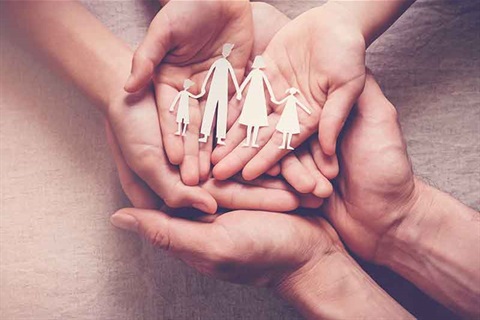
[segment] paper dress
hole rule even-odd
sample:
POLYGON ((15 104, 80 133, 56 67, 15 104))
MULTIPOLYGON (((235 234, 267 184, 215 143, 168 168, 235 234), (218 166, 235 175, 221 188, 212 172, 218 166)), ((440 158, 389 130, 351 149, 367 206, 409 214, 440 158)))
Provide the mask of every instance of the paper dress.
POLYGON ((295 94, 299 92, 298 89, 292 88, 287 90, 288 96, 278 103, 279 105, 285 103, 285 106, 279 121, 275 129, 284 134, 282 144, 278 149, 284 149, 295 150, 291 146, 291 142, 293 134, 300 134, 300 127, 297 110, 297 107, 301 107, 306 113, 311 114, 311 111, 296 98, 295 94))
POLYGON ((268 79, 265 74, 261 69, 265 66, 261 56, 257 56, 252 67, 254 68, 249 74, 241 86, 239 92, 242 93, 248 83, 250 83, 239 120, 240 124, 247 126, 247 137, 244 146, 251 146, 256 148, 260 147, 257 144, 258 131, 260 127, 268 126, 267 104, 264 87, 266 86, 272 99, 275 99, 271 86, 268 79), (253 130, 253 139, 251 139, 251 134, 253 130))
POLYGON ((194 84, 191 80, 185 80, 184 85, 184 90, 180 91, 175 98, 170 107, 170 112, 173 112, 178 101, 178 108, 176 117, 176 121, 178 125, 178 129, 175 135, 180 135, 185 136, 187 127, 189 123, 189 103, 190 98, 198 98, 199 96, 194 95, 187 90, 194 84), (184 123, 183 130, 182 129, 182 123, 184 123))
POLYGON ((215 113, 217 113, 216 134, 217 140, 217 144, 221 145, 225 144, 224 139, 226 138, 227 126, 228 100, 228 90, 229 76, 230 74, 238 94, 239 91, 239 87, 233 67, 227 59, 233 49, 233 45, 229 44, 224 45, 222 55, 224 56, 213 63, 209 70, 202 86, 202 96, 206 91, 206 87, 210 77, 212 78, 206 104, 200 132, 204 136, 198 141, 206 143, 210 134, 211 134, 215 113))

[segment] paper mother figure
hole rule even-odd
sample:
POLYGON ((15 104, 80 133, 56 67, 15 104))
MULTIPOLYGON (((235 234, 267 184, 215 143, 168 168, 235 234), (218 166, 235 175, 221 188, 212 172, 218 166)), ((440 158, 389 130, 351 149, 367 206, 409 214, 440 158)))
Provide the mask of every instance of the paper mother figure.
POLYGON ((241 101, 241 95, 248 83, 250 83, 243 108, 239 120, 240 124, 247 126, 247 134, 245 142, 242 146, 251 146, 255 148, 259 147, 257 143, 258 132, 260 127, 268 126, 267 105, 264 87, 266 86, 272 101, 275 101, 274 94, 270 83, 266 75, 261 69, 265 68, 265 63, 262 56, 257 56, 252 66, 253 70, 248 75, 240 87, 237 99, 241 101))
POLYGON ((237 94, 239 93, 239 87, 233 67, 227 59, 233 49, 234 45, 232 44, 224 44, 222 52, 223 57, 214 62, 207 74, 202 86, 201 95, 205 94, 206 90, 206 87, 210 77, 212 78, 207 99, 200 132, 204 135, 198 140, 201 142, 206 143, 211 132, 215 113, 217 110, 216 138, 217 137, 217 145, 225 145, 224 139, 226 138, 227 124, 228 100, 228 93, 229 73, 232 78, 237 94))
POLYGON ((173 112, 178 101, 178 109, 176 119, 178 126, 177 132, 175 132, 175 135, 180 135, 185 136, 186 134, 187 127, 189 123, 189 98, 197 99, 202 95, 194 95, 187 90, 195 84, 195 83, 189 79, 184 81, 184 90, 180 91, 175 98, 170 107, 169 111, 173 112), (182 128, 182 123, 184 124, 183 129, 182 128))
POLYGON ((291 88, 286 91, 289 95, 282 100, 275 103, 279 105, 285 103, 285 106, 279 121, 276 126, 276 130, 283 133, 282 145, 278 148, 281 149, 295 150, 291 146, 291 142, 293 134, 300 134, 300 128, 297 111, 297 106, 301 107, 306 113, 310 115, 311 111, 296 98, 295 94, 299 93, 299 90, 295 88, 291 88))

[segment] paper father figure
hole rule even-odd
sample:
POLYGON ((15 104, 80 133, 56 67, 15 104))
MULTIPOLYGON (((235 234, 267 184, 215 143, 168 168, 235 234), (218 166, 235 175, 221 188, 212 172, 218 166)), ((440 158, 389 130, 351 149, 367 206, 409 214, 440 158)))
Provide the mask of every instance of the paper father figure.
POLYGON ((233 67, 227 59, 231 52, 234 46, 233 44, 224 44, 222 53, 223 57, 214 62, 209 70, 202 86, 202 97, 206 91, 206 87, 210 77, 212 78, 206 104, 200 132, 204 136, 198 140, 201 142, 206 143, 211 132, 215 113, 217 110, 217 119, 216 130, 217 144, 221 145, 225 145, 224 139, 226 138, 228 103, 228 93, 229 73, 232 78, 237 94, 239 93, 239 87, 233 67))

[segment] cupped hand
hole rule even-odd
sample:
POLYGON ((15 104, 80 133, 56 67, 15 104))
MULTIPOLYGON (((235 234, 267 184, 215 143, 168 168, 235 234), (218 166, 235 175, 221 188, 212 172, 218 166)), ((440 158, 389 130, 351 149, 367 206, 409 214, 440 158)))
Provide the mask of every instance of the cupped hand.
POLYGON ((289 211, 298 207, 300 199, 280 181, 259 180, 254 184, 247 185, 232 181, 217 181, 210 178, 199 186, 187 186, 182 182, 178 167, 170 164, 163 149, 161 132, 159 126, 153 91, 149 89, 135 94, 126 94, 121 92, 108 109, 107 118, 107 135, 118 170, 123 189, 135 207, 144 208, 160 208, 163 200, 167 206, 174 208, 183 207, 193 207, 207 213, 215 213, 218 206, 226 208, 267 210, 278 211, 289 211))
POLYGON ((111 221, 117 227, 137 232, 142 235, 154 245, 169 252, 204 274, 224 280, 239 283, 263 286, 274 286, 307 270, 327 256, 344 250, 333 228, 322 218, 258 211, 235 211, 197 221, 176 218, 159 211, 126 208, 119 211, 112 216, 111 221))
POLYGON ((386 98, 371 75, 369 75, 363 92, 339 142, 339 151, 340 173, 335 181, 334 194, 325 202, 324 209, 333 225, 347 245, 357 254, 368 260, 374 260, 383 239, 387 239, 390 232, 395 232, 395 228, 399 225, 409 211, 416 199, 417 190, 410 162, 407 154, 406 145, 399 125, 395 108, 386 98))
MULTIPOLYGON (((325 154, 334 155, 336 139, 351 108, 361 92, 365 82, 365 41, 358 27, 351 22, 348 15, 335 5, 328 4, 304 13, 283 27, 273 38, 263 54, 266 64, 265 71, 272 85, 276 100, 283 99, 286 95, 285 90, 295 86, 301 92, 295 97, 311 111, 311 115, 298 107, 300 133, 293 136, 292 146, 297 147, 318 130, 320 142, 325 154)), ((227 138, 227 146, 217 147, 211 156, 215 165, 213 173, 219 179, 225 179, 242 170, 243 177, 248 180, 258 177, 290 151, 278 149, 282 142, 282 134, 275 129, 285 106, 270 103, 269 126, 260 129, 258 140, 260 149, 242 147, 241 143, 245 136, 245 128, 237 123, 229 131, 227 138)))
POLYGON ((194 185, 207 179, 210 171, 210 155, 212 147, 211 142, 199 146, 198 139, 203 104, 199 104, 190 98, 190 123, 184 137, 175 135, 177 128, 176 117, 170 110, 170 106, 179 92, 183 90, 184 80, 189 79, 196 83, 188 90, 195 95, 199 94, 204 78, 211 65, 222 56, 222 48, 224 44, 231 43, 235 45, 229 60, 233 67, 237 78, 241 80, 253 45, 253 35, 252 16, 250 4, 248 0, 234 1, 172 0, 164 1, 165 5, 159 12, 152 22, 145 38, 136 51, 133 58, 131 75, 125 86, 126 91, 134 92, 145 86, 153 76, 154 80, 159 119, 164 139, 163 141, 167 156, 172 164, 179 165, 183 184, 194 185))

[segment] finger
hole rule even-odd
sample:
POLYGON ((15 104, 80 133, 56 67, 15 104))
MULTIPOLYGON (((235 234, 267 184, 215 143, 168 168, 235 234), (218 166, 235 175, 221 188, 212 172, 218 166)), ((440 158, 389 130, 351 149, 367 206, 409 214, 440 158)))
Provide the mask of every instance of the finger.
POLYGON ((150 80, 156 67, 169 51, 171 44, 170 29, 168 19, 162 10, 156 15, 149 27, 146 35, 143 41, 135 52, 132 61, 132 67, 130 76, 127 81, 124 88, 128 92, 136 92, 145 86, 150 80))
POLYGON ((181 255, 186 253, 192 255, 203 255, 210 246, 218 240, 215 236, 217 232, 213 224, 172 217, 160 211, 129 208, 125 208, 116 212, 110 219, 112 224, 117 227, 126 230, 136 232, 145 237, 150 243, 159 248, 170 252, 175 255, 181 255))
POLYGON ((221 161, 228 155, 236 148, 240 146, 241 148, 242 141, 244 141, 246 136, 246 126, 241 125, 237 120, 227 132, 226 141, 227 141, 226 145, 216 147, 213 151, 211 159, 213 164, 216 165, 221 161))
MULTIPOLYGON (((284 149, 279 149, 283 142, 283 136, 281 132, 276 131, 262 149, 248 159, 247 163, 243 165, 242 175, 247 180, 255 179, 256 178, 267 171, 270 167, 279 161, 290 152, 290 150, 284 149)), ((304 126, 301 133, 292 137, 291 144, 294 148, 300 145, 312 134, 311 130, 304 126)))
POLYGON ((135 94, 130 94, 124 100, 125 105, 111 111, 109 115, 113 131, 118 140, 122 152, 128 165, 156 194, 160 196, 167 205, 174 208, 191 206, 208 213, 214 213, 217 208, 216 200, 204 190, 197 186, 193 187, 186 186, 181 180, 177 167, 170 165, 164 150, 156 106, 153 95, 143 92, 135 94))
POLYGON ((396 110, 392 103, 386 98, 378 84, 369 70, 366 79, 365 87, 362 93, 359 98, 357 103, 359 112, 363 115, 371 119, 375 119, 377 121, 382 120, 386 118, 391 119, 392 116, 397 118, 396 110))
POLYGON ((231 181, 222 181, 211 179, 203 184, 203 188, 207 190, 217 201, 220 207, 235 209, 247 209, 264 210, 280 212, 290 211, 296 209, 299 203, 297 197, 291 192, 280 189, 269 189, 264 187, 242 184, 231 181))
POLYGON ((319 198, 313 194, 301 194, 299 195, 300 201, 300 207, 310 209, 317 209, 323 205, 325 199, 319 198))
MULTIPOLYGON (((222 158, 214 167, 213 174, 216 179, 223 180, 227 179, 242 170, 247 163, 259 152, 259 148, 243 147, 241 144, 236 146, 233 150, 222 158)), ((274 133, 276 128, 271 124, 275 124, 278 120, 278 115, 273 113, 268 116, 270 127, 260 127, 257 142, 260 147, 264 146, 274 133)), ((271 168, 276 163, 272 161, 264 171, 264 172, 271 168)), ((261 175, 259 173, 255 178, 261 175)), ((253 180, 253 178, 247 180, 253 180)))
MULTIPOLYGON (((271 136, 271 137, 261 150, 246 163, 242 172, 243 177, 247 180, 254 179, 264 173, 274 164, 280 161, 290 150, 278 148, 283 145, 283 134, 275 129, 280 117, 279 113, 283 112, 283 107, 280 111, 277 107, 276 111, 269 116, 269 121, 270 125, 275 132, 271 136)), ((320 116, 320 108, 313 108, 310 115, 302 110, 298 111, 299 128, 301 132, 292 135, 291 146, 295 148, 302 144, 307 139, 318 129, 318 120, 320 116)), ((300 95, 299 100, 304 100, 300 95)))
POLYGON ((329 156, 324 153, 321 147, 317 137, 312 137, 310 140, 310 151, 313 157, 315 163, 317 167, 324 176, 328 179, 333 179, 337 176, 339 172, 339 168, 338 159, 336 154, 329 156))
POLYGON ((192 99, 190 100, 191 106, 189 107, 190 113, 190 120, 187 129, 186 136, 183 137, 184 145, 184 157, 180 167, 180 171, 183 183, 190 186, 198 185, 200 179, 199 174, 200 167, 199 160, 199 141, 198 143, 201 118, 200 109, 198 101, 192 99))
POLYGON ((281 168, 280 164, 276 163, 278 164, 276 164, 266 172, 269 175, 274 177, 279 175, 281 172, 281 168))
POLYGON ((281 169, 283 177, 291 184, 294 189, 301 193, 305 194, 310 193, 314 190, 315 186, 315 181, 307 170, 298 159, 294 152, 286 156, 281 162, 281 169))
POLYGON ((333 187, 329 180, 323 175, 317 167, 312 157, 307 148, 303 148, 297 156, 299 160, 307 171, 315 181, 315 186, 312 192, 316 197, 321 198, 326 198, 330 196, 333 191, 333 187))
POLYGON ((363 89, 364 82, 363 76, 362 79, 358 78, 348 82, 336 90, 328 94, 321 116, 318 129, 319 139, 321 147, 327 155, 332 155, 335 153, 336 145, 336 141, 341 130, 353 106, 363 89))
POLYGON ((153 209, 158 208, 162 205, 162 201, 158 197, 148 186, 145 182, 138 177, 128 166, 124 159, 110 125, 108 121, 105 121, 105 127, 107 139, 111 151, 116 165, 121 185, 125 193, 131 202, 136 208, 153 209))
MULTIPOLYGON (((210 136, 207 141, 207 143, 199 143, 199 167, 200 181, 203 182, 208 180, 210 176, 211 170, 211 160, 213 145, 213 138, 210 136)), ((200 104, 201 114, 204 114, 206 101, 204 99, 200 104)), ((198 144, 198 139, 197 142, 198 144)))
MULTIPOLYGON (((178 125, 176 121, 176 116, 179 106, 178 107, 179 101, 175 107, 175 112, 169 112, 172 103, 176 98, 179 93, 179 91, 169 85, 162 83, 155 83, 155 94, 159 120, 163 138, 164 147, 170 163, 177 165, 181 164, 184 158, 184 153, 185 147, 183 137, 175 134, 178 129, 178 125)), ((189 111, 192 109, 189 105, 189 111)))

